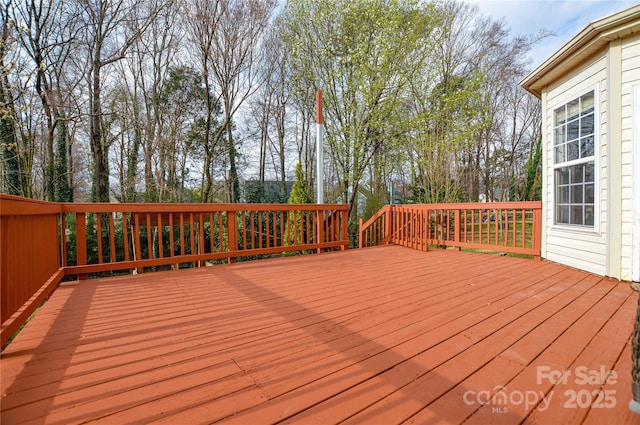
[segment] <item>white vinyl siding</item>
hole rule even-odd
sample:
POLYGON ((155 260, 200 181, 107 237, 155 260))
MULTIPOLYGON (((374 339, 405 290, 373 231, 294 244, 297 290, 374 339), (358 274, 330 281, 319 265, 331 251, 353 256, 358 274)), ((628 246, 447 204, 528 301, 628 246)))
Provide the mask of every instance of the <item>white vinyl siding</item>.
MULTIPOLYGON (((633 233, 633 226, 634 214, 640 214, 638 211, 634 211, 633 205, 634 187, 634 172, 639 173, 640 163, 634 163, 634 157, 639 158, 635 151, 640 149, 640 135, 635 134, 634 124, 640 120, 640 105, 634 105, 634 91, 636 86, 640 85, 640 35, 637 34, 624 39, 622 44, 621 105, 621 157, 622 171, 620 194, 622 214, 621 233, 621 263, 620 278, 624 280, 631 280, 633 233)), ((635 189, 636 196, 640 195, 640 190, 635 189)))
MULTIPOLYGON (((605 233, 607 229, 607 187, 606 183, 607 171, 606 145, 608 141, 606 131, 607 92, 606 53, 603 53, 588 64, 574 71, 546 89, 543 104, 544 117, 543 140, 545 146, 543 164, 545 171, 543 175, 543 204, 545 208, 544 214, 543 258, 602 275, 606 274, 607 259, 606 238, 605 233), (555 170, 562 165, 556 162, 554 143, 555 122, 554 111, 593 90, 595 100, 594 125, 594 151, 593 155, 595 192, 594 193, 594 222, 592 226, 573 226, 556 222, 556 197, 555 170)), ((578 158, 577 163, 585 163, 578 158)), ((568 164, 576 165, 575 161, 568 164)))

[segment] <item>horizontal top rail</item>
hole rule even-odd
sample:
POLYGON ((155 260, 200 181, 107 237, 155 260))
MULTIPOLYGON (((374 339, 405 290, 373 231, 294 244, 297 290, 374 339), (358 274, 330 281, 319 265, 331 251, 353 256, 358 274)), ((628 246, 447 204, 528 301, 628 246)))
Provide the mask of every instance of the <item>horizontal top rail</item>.
POLYGON ((514 201, 512 202, 493 202, 449 203, 417 204, 399 204, 389 205, 389 207, 399 209, 406 208, 435 210, 436 209, 448 209, 453 210, 457 209, 461 210, 496 209, 541 209, 542 207, 541 201, 514 201))
POLYGON ((0 216, 17 216, 53 214, 57 214, 62 213, 62 204, 19 197, 17 196, 0 194, 0 216))
POLYGON ((227 204, 197 203, 157 203, 153 204, 141 203, 61 203, 61 212, 66 213, 81 213, 124 212, 151 213, 166 212, 189 213, 219 211, 229 211, 233 212, 246 211, 289 211, 293 209, 305 211, 330 210, 348 211, 348 205, 342 204, 252 204, 245 203, 227 204))

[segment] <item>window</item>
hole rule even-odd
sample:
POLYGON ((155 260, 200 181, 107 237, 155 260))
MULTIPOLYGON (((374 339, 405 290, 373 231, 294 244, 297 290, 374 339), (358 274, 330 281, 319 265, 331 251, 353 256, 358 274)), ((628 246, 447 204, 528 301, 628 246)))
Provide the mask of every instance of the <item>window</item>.
POLYGON ((594 90, 554 110, 554 169, 555 187, 555 224, 589 227, 594 228, 595 200, 595 104, 594 90))

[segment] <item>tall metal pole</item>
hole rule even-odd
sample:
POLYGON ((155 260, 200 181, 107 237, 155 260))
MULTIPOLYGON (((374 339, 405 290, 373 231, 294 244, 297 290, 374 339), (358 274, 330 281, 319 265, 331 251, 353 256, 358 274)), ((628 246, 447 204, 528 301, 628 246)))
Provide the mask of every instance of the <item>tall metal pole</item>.
POLYGON ((318 204, 324 203, 323 174, 324 176, 323 167, 324 163, 323 152, 323 139, 324 127, 322 107, 322 91, 317 89, 316 96, 316 155, 317 165, 316 163, 317 174, 316 178, 317 194, 316 199, 318 204))

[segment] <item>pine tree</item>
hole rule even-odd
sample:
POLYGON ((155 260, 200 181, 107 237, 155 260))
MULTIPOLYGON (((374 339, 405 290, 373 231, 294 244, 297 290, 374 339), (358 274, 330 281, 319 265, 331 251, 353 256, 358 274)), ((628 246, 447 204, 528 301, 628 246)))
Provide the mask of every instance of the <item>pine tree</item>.
POLYGON ((303 172, 301 163, 298 161, 296 168, 296 182, 294 182, 290 196, 288 200, 289 204, 305 204, 312 203, 313 199, 311 195, 303 172))
POLYGON ((541 180, 542 158, 542 140, 540 137, 536 144, 535 150, 529 160, 527 169, 526 194, 528 200, 541 200, 542 187, 541 180))
MULTIPOLYGON (((285 245, 301 245, 306 241, 305 232, 309 230, 303 227, 306 222, 304 214, 310 214, 310 211, 300 211, 296 213, 295 211, 289 211, 288 218, 286 225, 285 240, 285 245)), ((313 199, 311 195, 303 172, 301 163, 299 161, 296 167, 296 180, 293 185, 289 200, 289 204, 305 204, 312 203, 313 199)))

